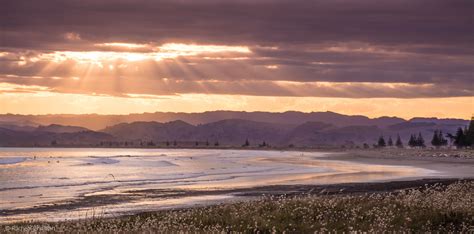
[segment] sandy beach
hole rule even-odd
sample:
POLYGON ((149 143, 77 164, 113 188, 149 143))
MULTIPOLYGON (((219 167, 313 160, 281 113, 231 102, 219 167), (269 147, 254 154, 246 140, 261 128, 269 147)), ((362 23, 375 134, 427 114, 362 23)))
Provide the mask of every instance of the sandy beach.
POLYGON ((41 152, 30 148, 28 152, 3 152, 3 179, 9 173, 26 169, 40 170, 40 176, 52 176, 48 181, 38 180, 37 184, 19 186, 22 182, 14 182, 16 187, 4 182, 0 192, 3 198, 0 222, 7 223, 29 220, 42 221, 58 221, 80 219, 100 214, 103 218, 161 210, 186 208, 255 199, 265 195, 338 194, 391 191, 438 183, 449 184, 461 179, 472 180, 474 176, 474 159, 469 151, 429 151, 392 149, 386 150, 353 150, 330 152, 295 151, 191 150, 138 150, 128 149, 116 151, 91 149, 42 150, 41 152), (82 170, 94 175, 84 179, 77 173, 82 170), (443 157, 433 157, 433 153, 447 155, 443 157), (451 156, 460 154, 467 155, 462 157, 451 156), (25 157, 10 156, 19 154, 25 157), (52 170, 45 174, 43 170, 52 170), (129 171, 123 175, 123 170, 129 171))
POLYGON ((371 165, 376 164, 410 166, 426 169, 439 172, 438 176, 444 177, 445 176, 455 178, 474 178, 474 150, 449 150, 443 149, 439 150, 433 149, 379 149, 377 150, 349 150, 344 152, 336 153, 324 159, 331 160, 339 160, 362 163, 371 165))

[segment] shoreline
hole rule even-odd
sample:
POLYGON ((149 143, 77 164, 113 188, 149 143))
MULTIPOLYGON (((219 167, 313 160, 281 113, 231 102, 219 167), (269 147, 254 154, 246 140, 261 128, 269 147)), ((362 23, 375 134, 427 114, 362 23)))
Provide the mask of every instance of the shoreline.
POLYGON ((246 231, 264 230, 295 231, 306 232, 310 230, 331 231, 346 231, 361 230, 365 231, 386 230, 389 226, 391 230, 417 231, 455 230, 460 231, 472 230, 472 210, 473 204, 469 197, 474 188, 474 179, 453 179, 426 179, 410 181, 399 181, 368 183, 354 183, 323 185, 268 186, 253 188, 253 192, 241 191, 240 196, 250 196, 254 199, 198 205, 169 209, 141 212, 113 217, 93 216, 84 219, 57 221, 25 221, 0 224, 0 231, 15 232, 76 231, 80 229, 84 231, 107 231, 126 228, 130 231, 201 231, 205 230, 210 231, 214 230, 227 231, 231 230, 246 231), (377 213, 363 213, 367 218, 358 221, 359 214, 352 211, 374 206, 370 209, 377 213), (378 222, 371 221, 374 215, 383 219, 385 215, 391 216, 389 221, 385 220, 381 226, 378 222), (351 218, 351 224, 341 220, 342 216, 356 216, 351 218), (449 205, 450 199, 462 199, 455 205, 449 205), (300 220, 299 212, 312 218, 300 220), (307 206, 319 209, 315 214, 307 206), (454 217, 446 216, 445 211, 449 214, 456 212, 454 217), (400 210, 399 213, 390 213, 391 209, 400 210), (303 223, 298 226, 292 226, 294 222, 303 223), (320 216, 319 213, 325 213, 326 216, 320 216), (286 217, 282 221, 277 217, 286 217), (327 217, 334 217, 330 221, 327 217), (421 202, 426 205, 417 205, 421 202))
POLYGON ((277 147, 273 146, 267 147, 256 147, 252 146, 248 147, 231 146, 191 147, 109 147, 87 146, 4 146, 0 146, 0 153, 2 148, 7 149, 76 149, 115 149, 120 150, 124 149, 137 150, 231 150, 254 151, 269 151, 292 152, 321 152, 346 154, 351 153, 357 153, 359 157, 363 153, 370 153, 368 154, 380 153, 386 158, 401 157, 405 158, 416 157, 427 157, 455 159, 474 159, 474 148, 434 148, 430 147, 424 148, 411 148, 407 147, 401 148, 394 147, 374 148, 370 148, 366 149, 357 147, 350 148, 346 147, 328 146, 300 147, 277 147))
MULTIPOLYGON (((351 183, 338 183, 316 184, 304 183, 289 185, 274 185, 227 189, 223 188, 216 189, 141 189, 129 190, 125 193, 113 194, 99 194, 79 197, 75 199, 62 201, 58 203, 43 205, 21 209, 0 210, 0 216, 4 217, 4 220, 0 219, 0 225, 10 223, 7 218, 16 215, 40 214, 59 211, 93 209, 97 207, 111 205, 119 205, 123 202, 132 202, 144 197, 154 200, 179 199, 188 199, 211 197, 224 197, 228 199, 210 199, 195 203, 179 203, 169 206, 155 208, 151 211, 144 209, 131 210, 122 213, 110 214, 120 216, 137 215, 145 212, 157 212, 161 210, 190 209, 201 206, 216 205, 222 203, 233 203, 241 201, 249 201, 266 196, 283 196, 287 197, 305 195, 353 195, 357 194, 395 192, 401 189, 410 189, 426 185, 443 184, 447 185, 455 183, 460 180, 474 182, 474 175, 472 171, 474 164, 473 158, 447 157, 435 157, 415 156, 421 151, 417 150, 399 150, 385 149, 383 150, 352 150, 332 152, 325 156, 315 158, 325 161, 343 161, 359 163, 370 165, 375 164, 394 166, 408 166, 432 170, 438 168, 453 174, 434 176, 408 177, 396 179, 351 183)), ((300 161, 295 159, 293 163, 305 163, 300 161)), ((322 152, 317 149, 308 152, 322 152)), ((470 154, 474 151, 466 151, 470 154)), ((303 153, 308 151, 298 151, 303 153)))
MULTIPOLYGON (((396 193, 403 190, 414 189, 438 185, 449 185, 461 182, 474 182, 474 177, 470 178, 433 178, 372 182, 350 183, 322 184, 317 185, 307 184, 283 185, 273 185, 243 188, 216 190, 170 190, 154 189, 130 191, 129 196, 133 197, 135 192, 145 196, 151 197, 155 196, 161 198, 185 198, 203 196, 229 196, 229 199, 221 200, 208 200, 203 203, 189 204, 184 204, 147 211, 130 212, 101 217, 105 219, 116 218, 122 218, 132 216, 138 216, 151 213, 193 209, 195 208, 237 203, 242 202, 249 202, 269 196, 280 197, 321 196, 347 196, 390 193, 396 193)), ((25 214, 32 212, 47 212, 80 208, 88 205, 90 209, 94 209, 94 205, 117 204, 130 198, 117 196, 99 196, 97 197, 89 197, 83 200, 77 200, 67 203, 45 207, 39 207, 6 211, 0 211, 1 217, 7 217, 12 215, 25 214)), ((84 219, 73 219, 50 221, 32 220, 27 222, 39 223, 76 222, 84 219)), ((21 223, 25 221, 14 221, 12 222, 8 221, 0 222, 0 226, 11 225, 21 223)), ((86 216, 86 220, 94 217, 87 218, 86 216)))

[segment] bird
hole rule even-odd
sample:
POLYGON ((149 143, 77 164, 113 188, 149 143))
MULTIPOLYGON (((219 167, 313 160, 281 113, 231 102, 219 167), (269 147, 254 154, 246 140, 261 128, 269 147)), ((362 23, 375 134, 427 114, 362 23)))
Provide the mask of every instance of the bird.
POLYGON ((116 180, 113 174, 107 174, 111 176, 112 176, 114 180, 116 180))

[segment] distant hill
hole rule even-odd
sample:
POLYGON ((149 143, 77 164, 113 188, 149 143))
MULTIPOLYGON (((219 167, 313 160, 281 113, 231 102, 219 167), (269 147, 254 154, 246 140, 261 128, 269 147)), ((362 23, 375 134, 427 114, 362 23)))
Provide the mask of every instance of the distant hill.
POLYGON ((413 118, 409 120, 409 122, 416 123, 421 123, 419 122, 426 123, 432 123, 446 125, 465 125, 467 121, 466 120, 458 119, 447 119, 429 118, 413 118))
POLYGON ((391 137, 394 141, 399 134, 405 143, 411 134, 422 134, 428 144, 435 130, 440 130, 444 133, 454 133, 458 127, 466 127, 469 121, 458 119, 414 118, 409 121, 394 117, 369 118, 362 116, 350 116, 329 112, 315 112, 311 113, 293 112, 276 113, 260 112, 249 112, 215 111, 216 112, 192 113, 150 113, 118 116, 100 115, 48 115, 42 116, 0 115, 0 145, 27 145, 70 144, 75 145, 108 146, 137 145, 142 145, 146 142, 189 142, 187 144, 207 142, 211 145, 218 141, 221 146, 241 146, 247 138, 253 146, 264 142, 276 146, 287 146, 291 144, 298 146, 351 145, 374 144, 379 136, 391 137), (90 130, 84 126, 92 126, 95 131, 90 130), (56 120, 60 123, 44 124, 56 120), (35 127, 36 123, 43 124, 35 127))
POLYGON ((255 140, 259 140, 267 138, 272 141, 277 142, 284 131, 290 128, 289 126, 278 124, 235 119, 229 119, 206 124, 197 125, 197 126, 189 124, 183 121, 173 121, 165 123, 151 122, 142 122, 124 123, 106 128, 102 131, 121 139, 133 140, 156 141, 213 141, 211 142, 219 141, 223 144, 236 145, 241 143, 246 139, 255 140))
POLYGON ((3 120, 5 121, 0 121, 0 128, 11 129, 9 130, 26 131, 34 131, 38 125, 38 124, 25 120, 21 121, 9 120, 3 120))
POLYGON ((30 126, 25 126, 10 124, 0 124, 0 128, 12 130, 17 131, 34 131, 38 128, 30 126))
POLYGON ((62 146, 60 145, 69 146, 73 145, 78 146, 88 146, 95 145, 103 141, 110 141, 117 140, 112 136, 102 132, 96 132, 82 127, 72 126, 65 126, 54 124, 46 126, 40 126, 36 127, 28 126, 18 126, 9 124, 5 124, 0 126, 0 146, 62 146))
POLYGON ((78 132, 91 131, 88 129, 83 127, 71 126, 64 126, 56 124, 50 124, 52 125, 44 126, 40 126, 36 128, 36 131, 46 132, 59 133, 73 133, 78 132))
POLYGON ((272 144, 281 144, 282 137, 294 126, 292 125, 273 123, 260 122, 240 119, 228 119, 206 124, 199 125, 193 133, 192 137, 196 140, 200 139, 212 141, 217 141, 221 144, 233 145, 238 146, 243 144, 246 139, 254 143, 261 143, 265 141, 272 144))
POLYGON ((432 122, 405 122, 401 123, 395 124, 388 126, 388 129, 395 131, 411 130, 415 130, 420 128, 435 127, 436 125, 436 123, 432 122))
POLYGON ((158 140, 162 141, 167 140, 177 140, 181 139, 185 136, 191 131, 195 129, 195 126, 189 124, 182 121, 175 121, 164 123, 154 122, 144 122, 140 122, 126 123, 122 123, 114 126, 108 127, 100 131, 113 135, 118 138, 128 140, 158 140))
POLYGON ((229 119, 239 119, 260 122, 287 124, 302 124, 306 122, 322 122, 338 126, 361 125, 375 125, 381 127, 403 122, 406 120, 395 117, 390 117, 370 118, 358 115, 351 116, 330 112, 312 112, 308 113, 292 111, 278 113, 270 112, 251 112, 229 111, 211 111, 200 113, 185 113, 163 112, 122 115, 98 115, 94 114, 78 115, 18 115, 8 114, 0 115, 0 121, 29 121, 44 125, 56 124, 65 125, 79 126, 94 130, 98 130, 121 123, 141 122, 148 122, 152 121, 164 123, 177 120, 181 120, 193 125, 204 124, 229 119))
POLYGON ((286 146, 290 144, 299 146, 348 145, 374 144, 379 137, 384 136, 387 141, 390 136, 394 142, 399 134, 405 143, 411 134, 416 134, 421 133, 427 143, 431 140, 432 135, 435 130, 441 130, 445 133, 454 133, 458 127, 461 127, 465 125, 450 125, 430 123, 423 123, 419 122, 415 123, 407 122, 390 125, 385 127, 381 127, 374 125, 361 125, 341 126, 320 122, 307 122, 300 125, 260 122, 238 119, 229 119, 206 124, 192 125, 182 121, 176 121, 164 123, 152 122, 145 122, 123 123, 104 129, 103 131, 117 138, 132 141, 152 141, 156 142, 175 141, 185 141, 189 142, 194 141, 203 142, 208 141, 212 143, 217 141, 222 145, 235 146, 239 146, 244 143, 247 139, 254 145, 263 143, 264 141, 269 144, 279 146, 286 146))

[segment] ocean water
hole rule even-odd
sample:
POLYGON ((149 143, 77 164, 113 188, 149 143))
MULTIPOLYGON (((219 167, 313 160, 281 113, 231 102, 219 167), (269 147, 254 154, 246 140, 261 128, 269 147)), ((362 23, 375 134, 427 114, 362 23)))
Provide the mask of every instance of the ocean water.
POLYGON ((50 221, 85 218, 93 216, 110 216, 200 204, 212 204, 231 199, 239 199, 234 189, 273 185, 304 184, 317 184, 376 181, 415 177, 427 172, 421 169, 407 166, 373 165, 322 159, 331 156, 331 153, 314 152, 240 150, 138 149, 45 148, 0 148, 0 223, 29 220, 45 220, 50 221))

